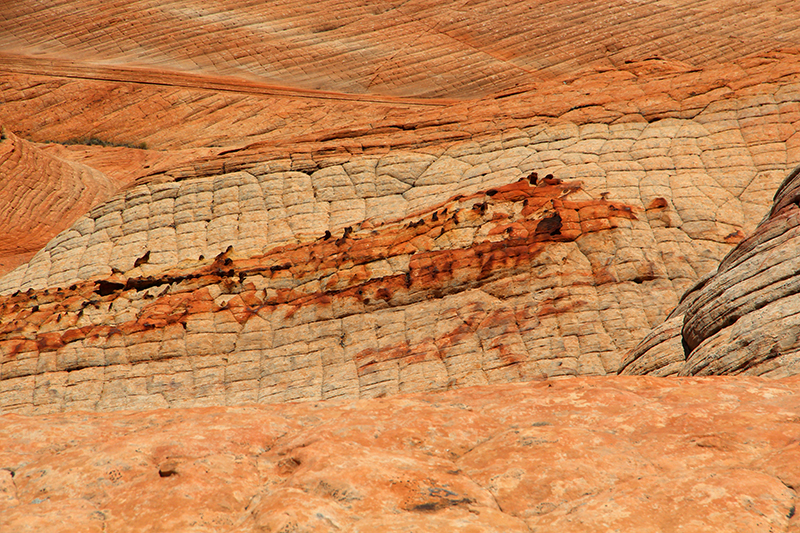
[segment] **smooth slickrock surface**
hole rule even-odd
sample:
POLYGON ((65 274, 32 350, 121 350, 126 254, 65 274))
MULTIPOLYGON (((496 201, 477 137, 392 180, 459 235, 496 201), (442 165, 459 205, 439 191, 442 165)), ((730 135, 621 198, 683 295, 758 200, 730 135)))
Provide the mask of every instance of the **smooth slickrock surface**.
POLYGON ((772 381, 759 378, 691 378, 609 377, 577 378, 480 387, 371 400, 222 408, 218 407, 96 414, 76 413, 30 417, 12 414, 0 416, 0 531, 318 531, 521 531, 642 531, 785 532, 800 529, 795 512, 800 481, 800 398, 798 377, 772 381))

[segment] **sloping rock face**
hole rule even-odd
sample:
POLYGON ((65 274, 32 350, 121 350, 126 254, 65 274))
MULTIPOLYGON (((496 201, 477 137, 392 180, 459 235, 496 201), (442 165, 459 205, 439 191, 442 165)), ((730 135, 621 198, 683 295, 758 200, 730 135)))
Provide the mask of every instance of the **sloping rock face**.
POLYGON ((237 531, 397 531, 530 532, 668 531, 767 532, 800 530, 796 512, 800 482, 800 398, 798 377, 772 381, 752 377, 659 379, 608 376, 489 386, 368 400, 221 408, 217 407, 95 414, 75 413, 36 416, 4 415, 0 427, 0 531, 237 531))
POLYGON ((665 323, 657 328, 629 354, 624 364, 623 373, 648 373, 692 375, 744 374, 777 377, 797 374, 800 370, 797 353, 800 349, 798 341, 797 297, 798 289, 796 252, 797 248, 800 171, 800 166, 788 176, 776 193, 773 208, 753 233, 740 243, 721 263, 717 272, 706 278, 687 294, 665 323))
MULTIPOLYGON (((756 55, 718 56, 723 63, 635 57, 616 66, 592 61, 559 76, 551 73, 512 88, 502 80, 475 90, 407 90, 333 92, 337 87, 278 86, 267 78, 235 76, 237 69, 179 68, 155 52, 139 65, 100 63, 88 49, 91 31, 71 45, 36 41, 43 13, 21 5, 10 19, 32 31, 11 30, 0 66, 6 74, 0 118, 13 121, 15 131, 36 141, 87 142, 83 148, 50 146, 36 149, 100 168, 126 189, 93 209, 0 282, 0 407, 29 414, 78 409, 96 410, 354 398, 569 375, 617 373, 626 354, 679 303, 681 295, 717 264, 768 209, 771 194, 800 153, 800 54, 761 41, 756 55), (49 49, 47 57, 21 56, 38 45, 49 49), (461 101, 452 97, 485 94, 461 101)), ((213 25, 215 17, 197 12, 190 19, 213 25)))
POLYGON ((92 207, 110 198, 118 189, 117 185, 99 171, 81 164, 62 159, 49 154, 0 126, 0 175, 3 179, 0 191, 0 274, 4 274, 21 264, 25 263, 53 237, 68 227, 92 207))
POLYGON ((438 97, 472 97, 513 88, 522 83, 537 82, 591 67, 616 67, 625 62, 657 57, 698 68, 731 61, 746 55, 772 51, 800 41, 792 0, 764 0, 756 6, 729 1, 673 1, 668 5, 612 0, 578 8, 568 0, 531 3, 509 3, 497 0, 444 2, 390 0, 377 5, 341 0, 322 0, 314 3, 283 1, 266 4, 237 0, 214 6, 198 0, 187 0, 178 5, 151 0, 80 0, 76 3, 21 1, 3 11, 2 50, 52 60, 81 60, 108 65, 153 67, 200 74, 223 75, 280 85, 355 94, 438 97))

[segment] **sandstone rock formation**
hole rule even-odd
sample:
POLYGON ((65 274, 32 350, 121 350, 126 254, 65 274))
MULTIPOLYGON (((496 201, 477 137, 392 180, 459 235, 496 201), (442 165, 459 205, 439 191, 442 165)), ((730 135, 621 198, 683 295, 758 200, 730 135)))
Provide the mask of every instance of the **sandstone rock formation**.
POLYGON ((217 407, 91 414, 73 413, 32 417, 8 414, 0 427, 0 531, 237 531, 399 531, 693 531, 738 532, 799 531, 797 510, 800 481, 800 398, 798 377, 774 381, 751 377, 658 379, 608 376, 498 385, 370 400, 221 408, 217 407))
MULTIPOLYGON (((31 140, 100 144, 36 147, 42 152, 100 168, 125 189, 94 209, 0 281, 0 401, 5 410, 38 413, 75 409, 99 410, 373 396, 566 375, 616 373, 628 352, 678 304, 681 295, 720 261, 768 209, 771 194, 799 156, 800 53, 766 43, 706 62, 686 56, 626 57, 630 62, 590 61, 570 69, 568 60, 513 88, 499 77, 478 88, 465 78, 460 89, 446 83, 432 92, 420 91, 413 78, 394 77, 393 89, 347 92, 338 84, 310 87, 298 77, 292 86, 230 68, 192 67, 163 60, 170 47, 146 53, 133 66, 126 41, 101 64, 90 50, 98 35, 77 33, 72 44, 37 36, 40 13, 20 7, 9 16, 21 27, 8 33, 0 68, 7 74, 0 117, 31 140)), ((193 57, 213 58, 215 53, 186 48, 193 57)), ((159 8, 133 18, 167 16, 159 8)), ((414 61, 397 57, 398 73, 414 61)), ((650 20, 637 7, 637 25, 650 20)))
POLYGON ((777 191, 773 207, 761 224, 722 261, 716 273, 706 278, 687 294, 665 323, 656 329, 629 354, 623 366, 623 374, 647 373, 693 375, 746 374, 776 377, 799 374, 797 353, 800 349, 798 338, 797 299, 797 247, 800 171, 799 167, 790 174, 777 191))
POLYGON ((726 0, 651 2, 427 2, 198 2, 21 0, 0 12, 0 180, 0 270, 0 531, 765 531, 800 532, 796 510, 800 435, 794 245, 800 176, 788 175, 800 160, 800 28, 794 2, 777 0, 748 4, 726 0), (756 376, 674 377, 718 373, 761 374, 756 376))
POLYGON ((694 68, 701 68, 784 47, 800 40, 794 3, 789 0, 765 0, 756 5, 716 0, 690 1, 680 0, 666 4, 612 0, 578 8, 568 0, 533 3, 511 3, 494 0, 443 2, 393 0, 376 5, 350 1, 326 0, 310 3, 285 1, 267 4, 239 0, 215 5, 196 0, 183 1, 179 6, 146 0, 123 1, 82 0, 68 5, 52 2, 44 9, 35 2, 16 2, 4 11, 0 46, 4 51, 52 60, 81 60, 123 69, 130 65, 201 74, 222 75, 279 85, 357 94, 437 97, 473 97, 512 88, 519 83, 537 82, 599 66, 605 68, 656 57, 694 68))
POLYGON ((100 172, 84 165, 52 156, 0 126, 0 175, 3 179, 0 191, 0 274, 4 274, 28 260, 54 236, 67 228, 92 207, 109 198, 117 189, 117 185, 100 172))

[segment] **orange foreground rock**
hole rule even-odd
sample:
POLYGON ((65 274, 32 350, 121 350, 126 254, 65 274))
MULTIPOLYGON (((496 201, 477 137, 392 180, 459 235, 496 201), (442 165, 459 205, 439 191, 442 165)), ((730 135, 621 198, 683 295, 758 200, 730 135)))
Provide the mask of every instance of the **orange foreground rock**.
POLYGON ((572 378, 355 401, 104 413, 74 413, 33 417, 10 414, 0 417, 0 531, 137 531, 316 531, 498 531, 696 531, 737 532, 798 531, 796 487, 800 486, 800 379, 607 377, 572 378))

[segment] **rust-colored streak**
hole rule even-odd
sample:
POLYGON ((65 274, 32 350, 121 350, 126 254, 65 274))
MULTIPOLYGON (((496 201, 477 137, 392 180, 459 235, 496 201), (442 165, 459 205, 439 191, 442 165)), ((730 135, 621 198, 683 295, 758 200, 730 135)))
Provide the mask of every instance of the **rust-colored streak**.
POLYGON ((737 229, 736 231, 729 233, 731 234, 726 235, 724 239, 726 243, 731 244, 737 244, 744 240, 745 236, 741 229, 737 229))
MULTIPOLYGON (((427 211, 381 226, 347 230, 341 238, 323 236, 315 241, 279 246, 259 256, 237 259, 232 247, 215 257, 212 263, 193 269, 176 269, 155 277, 121 279, 117 273, 103 285, 103 295, 97 294, 97 279, 54 291, 29 291, 0 298, 0 306, 17 314, 15 319, 0 326, 0 342, 14 340, 17 344, 1 344, 5 357, 35 348, 22 340, 32 337, 38 351, 51 351, 80 340, 121 334, 132 335, 187 322, 194 315, 227 311, 241 325, 257 314, 284 308, 287 320, 307 306, 365 311, 374 308, 398 306, 472 289, 495 279, 530 270, 539 256, 551 243, 572 241, 583 234, 614 229, 623 219, 636 220, 633 207, 603 199, 574 201, 568 197, 580 189, 580 182, 565 182, 548 177, 534 185, 526 177, 510 184, 466 196, 457 196, 427 211), (111 315, 100 325, 80 326, 80 317, 86 307, 109 307, 117 297, 131 290, 142 290, 171 284, 173 289, 144 303, 135 320, 113 325, 111 315), (460 248, 438 248, 437 239, 464 224, 477 225, 488 235, 460 248), (373 261, 408 254, 408 270, 382 276, 373 275, 373 261), (269 295, 245 280, 255 274, 294 286, 272 290, 269 295), (208 288, 213 285, 234 296, 221 308, 214 303, 208 288), (307 292, 299 288, 324 277, 329 280, 315 291, 307 292), (40 327, 46 323, 51 332, 39 333, 40 327)), ((379 360, 408 357, 413 347, 398 346, 382 353, 379 360)), ((571 309, 543 303, 540 314, 563 312, 571 309)), ((466 334, 459 328, 450 337, 466 334)), ((422 351, 415 356, 428 357, 422 351)))

